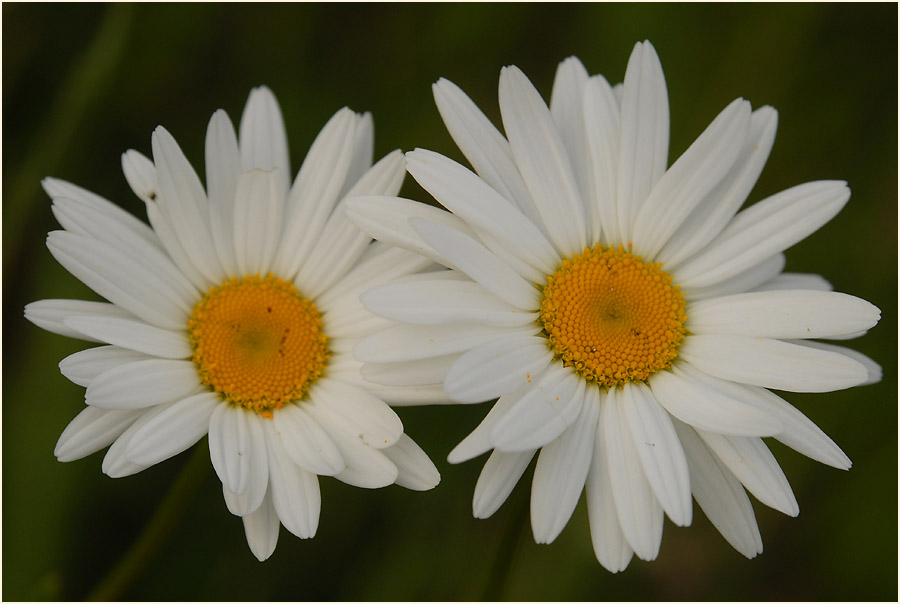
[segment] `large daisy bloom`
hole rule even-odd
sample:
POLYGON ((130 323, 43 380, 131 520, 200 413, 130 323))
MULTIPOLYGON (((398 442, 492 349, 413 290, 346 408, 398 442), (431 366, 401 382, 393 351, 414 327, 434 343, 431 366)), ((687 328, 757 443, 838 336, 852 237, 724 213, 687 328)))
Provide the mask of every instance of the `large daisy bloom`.
POLYGON ((25 317, 48 331, 104 345, 77 352, 60 362, 61 373, 86 389, 86 407, 64 430, 54 452, 60 461, 76 460, 110 445, 101 469, 112 478, 131 475, 186 450, 207 434, 212 465, 220 478, 228 510, 242 518, 249 547, 260 561, 273 553, 281 525, 302 539, 315 536, 320 513, 318 474, 372 489, 395 483, 414 490, 427 490, 439 483, 439 474, 425 453, 403 431, 401 421, 388 404, 422 403, 443 395, 439 388, 385 387, 364 380, 350 352, 361 337, 392 323, 367 312, 358 301, 361 292, 392 278, 409 275, 433 263, 426 258, 373 241, 347 219, 342 201, 350 194, 397 195, 405 174, 403 154, 396 150, 372 166, 373 119, 342 108, 327 123, 311 147, 292 185, 285 127, 277 101, 268 88, 256 88, 250 95, 237 132, 223 110, 212 115, 206 135, 206 189, 171 135, 160 126, 152 133, 152 160, 131 149, 122 156, 123 170, 132 189, 146 204, 150 227, 105 199, 69 183, 47 178, 42 184, 53 200, 53 211, 64 230, 51 232, 46 242, 52 254, 66 269, 108 301, 44 300, 27 305, 25 317))
POLYGON ((679 527, 692 523, 692 496, 728 542, 748 558, 763 550, 747 490, 763 503, 793 517, 799 508, 785 476, 761 437, 773 437, 813 459, 838 468, 849 469, 850 460, 819 428, 770 389, 800 392, 832 391, 880 380, 879 366, 855 351, 819 340, 859 336, 879 321, 879 310, 864 300, 836 292, 818 275, 783 273, 784 250, 817 230, 838 213, 851 195, 844 181, 820 181, 799 185, 738 211, 761 172, 776 135, 776 111, 737 99, 725 108, 679 159, 667 167, 669 124, 667 93, 660 63, 652 45, 637 43, 621 86, 613 87, 571 57, 558 67, 549 108, 519 68, 503 69, 498 91, 505 138, 458 87, 443 78, 434 85, 435 99, 446 126, 476 172, 426 149, 407 153, 407 171, 450 212, 396 197, 371 197, 348 200, 350 218, 378 239, 421 254, 451 269, 375 288, 362 295, 363 306, 380 316, 402 322, 363 339, 355 348, 364 377, 391 386, 442 383, 449 397, 463 404, 498 399, 480 425, 448 455, 455 464, 492 450, 475 487, 473 515, 487 518, 500 507, 537 453, 531 492, 531 524, 536 542, 551 543, 566 525, 584 489, 596 558, 611 572, 623 570, 634 555, 650 561, 659 553, 664 515, 679 527))

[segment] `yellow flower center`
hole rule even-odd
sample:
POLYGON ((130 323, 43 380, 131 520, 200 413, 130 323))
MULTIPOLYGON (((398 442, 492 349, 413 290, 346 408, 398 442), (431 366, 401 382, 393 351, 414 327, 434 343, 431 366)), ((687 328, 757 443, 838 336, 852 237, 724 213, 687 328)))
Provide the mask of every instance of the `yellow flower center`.
POLYGON ((292 401, 301 399, 326 367, 329 353, 320 315, 313 302, 303 297, 293 284, 270 274, 264 278, 253 276, 234 278, 210 289, 194 307, 188 326, 194 361, 203 384, 227 401, 269 417, 272 411, 292 401))
POLYGON ((595 244, 593 248, 585 248, 584 252, 564 260, 545 285, 541 304, 540 319, 555 355, 585 379, 607 388, 633 381, 643 381, 657 371, 671 367, 684 336, 686 319, 684 295, 658 263, 650 265, 620 246, 616 249, 595 244))

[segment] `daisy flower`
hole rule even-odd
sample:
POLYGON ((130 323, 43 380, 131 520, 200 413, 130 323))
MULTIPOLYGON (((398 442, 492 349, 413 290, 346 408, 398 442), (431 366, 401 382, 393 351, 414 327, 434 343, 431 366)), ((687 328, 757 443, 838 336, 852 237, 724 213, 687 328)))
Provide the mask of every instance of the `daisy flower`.
POLYGON ((474 490, 473 515, 487 518, 500 507, 537 453, 531 492, 531 524, 536 542, 551 543, 566 525, 584 489, 596 559, 611 572, 623 570, 634 556, 651 561, 659 553, 664 515, 679 527, 692 523, 692 496, 732 547, 752 559, 763 547, 747 491, 763 503, 793 517, 799 508, 785 476, 761 437, 773 437, 815 460, 847 470, 851 461, 819 428, 770 389, 822 393, 879 380, 880 368, 857 352, 818 339, 845 339, 860 335, 879 321, 879 310, 864 300, 836 292, 818 275, 784 273, 784 250, 817 230, 842 208, 851 194, 843 181, 820 181, 799 185, 738 211, 761 172, 775 137, 776 111, 737 99, 725 108, 679 159, 667 168, 669 125, 667 92, 659 60, 649 41, 635 45, 622 86, 611 87, 602 76, 590 76, 575 57, 559 65, 549 108, 521 70, 508 66, 500 74, 499 99, 505 138, 458 87, 443 78, 434 85, 434 97, 447 128, 476 173, 427 149, 407 153, 407 171, 451 213, 409 200, 385 196, 348 200, 350 218, 376 238, 421 254, 451 269, 375 288, 361 296, 364 306, 377 315, 403 323, 364 338, 354 349, 368 380, 393 386, 442 383, 449 397, 463 404, 498 399, 480 425, 448 455, 455 464, 492 450, 474 490))
POLYGON ((86 389, 86 408, 65 428, 54 451, 59 461, 77 460, 110 445, 101 468, 110 477, 128 476, 184 451, 208 434, 211 463, 222 483, 227 509, 242 518, 250 550, 262 561, 273 553, 281 525, 302 539, 315 536, 321 504, 317 475, 334 477, 355 487, 378 488, 395 483, 414 490, 431 489, 440 477, 427 455, 408 437, 390 404, 420 403, 443 395, 439 388, 386 387, 365 381, 351 355, 352 346, 363 336, 391 323, 366 311, 358 300, 360 292, 395 277, 412 274, 433 263, 429 259, 375 242, 347 219, 342 201, 349 194, 397 194, 405 174, 403 154, 396 150, 372 166, 373 128, 371 116, 342 109, 331 118, 312 145, 292 185, 283 117, 273 94, 265 87, 252 90, 239 125, 239 137, 224 110, 213 114, 206 135, 206 189, 172 136, 160 126, 152 133, 152 160, 131 149, 121 159, 130 188, 145 202, 151 227, 102 198, 67 182, 49 178, 43 182, 62 230, 49 233, 47 245, 60 264, 107 301, 43 300, 26 305, 25 317, 48 331, 104 345, 73 354, 59 363, 63 375, 86 389))

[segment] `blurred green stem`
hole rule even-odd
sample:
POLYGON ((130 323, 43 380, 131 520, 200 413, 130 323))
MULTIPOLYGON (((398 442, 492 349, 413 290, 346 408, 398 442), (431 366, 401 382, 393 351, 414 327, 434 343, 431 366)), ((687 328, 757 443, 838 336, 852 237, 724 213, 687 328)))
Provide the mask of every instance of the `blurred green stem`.
POLYGON ((128 552, 91 592, 86 599, 90 601, 118 601, 137 577, 157 553, 181 518, 198 489, 209 466, 209 456, 207 446, 196 445, 192 454, 151 520, 128 552))
POLYGON ((72 137, 81 121, 89 112, 91 106, 112 81, 112 76, 122 56, 122 50, 127 40, 135 9, 131 3, 116 3, 110 5, 90 46, 79 59, 75 61, 39 128, 31 140, 31 144, 17 169, 3 203, 3 219, 11 228, 3 230, 4 246, 3 271, 5 276, 20 254, 20 242, 24 232, 23 226, 37 206, 32 202, 39 190, 39 180, 53 172, 70 146, 72 137))
POLYGON ((517 488, 514 496, 514 500, 509 507, 500 541, 498 545, 494 561, 489 574, 481 601, 500 601, 506 598, 507 584, 515 559, 525 534, 529 529, 530 491, 526 488, 517 488))

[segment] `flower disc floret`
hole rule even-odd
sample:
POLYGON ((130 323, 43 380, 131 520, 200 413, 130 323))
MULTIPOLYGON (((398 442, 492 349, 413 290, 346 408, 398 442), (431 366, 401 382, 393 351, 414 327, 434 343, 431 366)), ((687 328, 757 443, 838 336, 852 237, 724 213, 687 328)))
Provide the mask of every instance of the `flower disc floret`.
POLYGON ((591 248, 564 260, 553 275, 548 276, 541 303, 540 319, 555 356, 585 379, 604 387, 613 387, 631 381, 644 381, 653 373, 671 367, 684 336, 686 319, 684 295, 658 263, 647 263, 623 247, 609 248, 596 244, 591 248))
POLYGON ((311 385, 325 369, 329 355, 321 317, 313 302, 303 297, 293 284, 270 274, 263 278, 258 275, 232 279, 210 289, 194 307, 188 326, 194 361, 203 384, 229 402, 266 416, 291 401, 302 399, 311 385))

